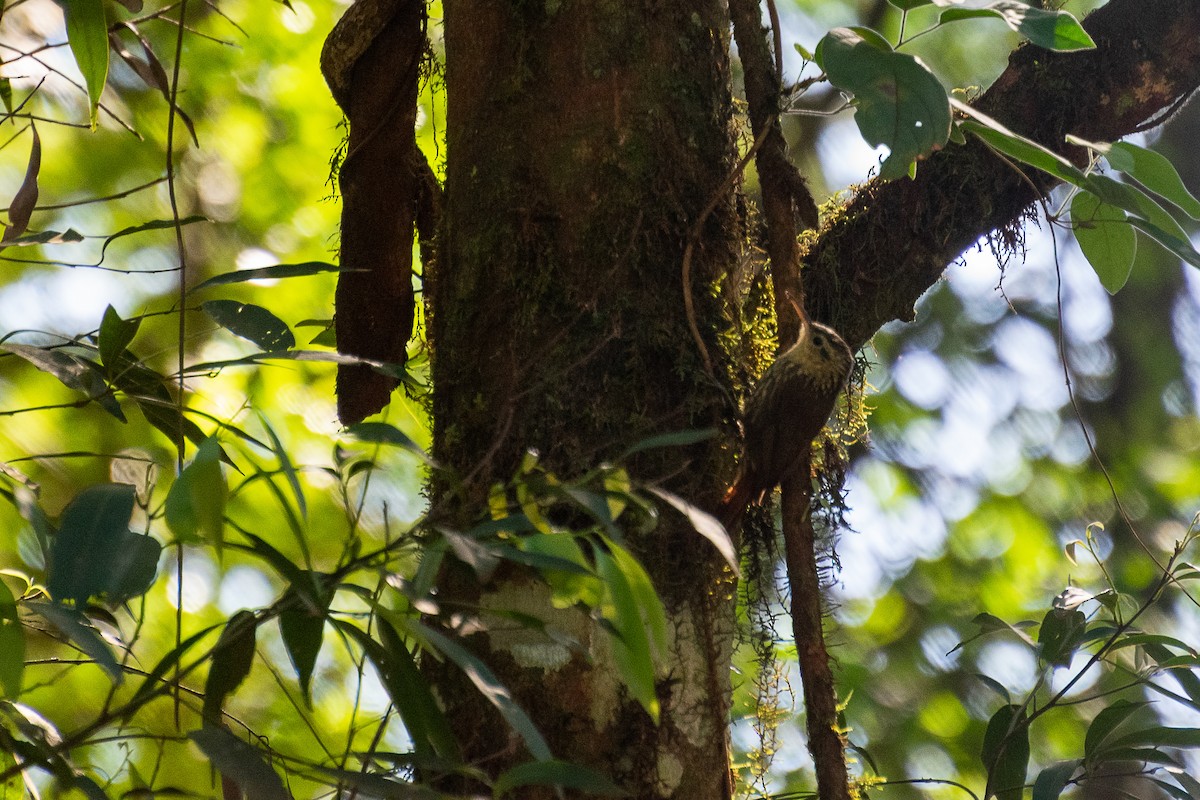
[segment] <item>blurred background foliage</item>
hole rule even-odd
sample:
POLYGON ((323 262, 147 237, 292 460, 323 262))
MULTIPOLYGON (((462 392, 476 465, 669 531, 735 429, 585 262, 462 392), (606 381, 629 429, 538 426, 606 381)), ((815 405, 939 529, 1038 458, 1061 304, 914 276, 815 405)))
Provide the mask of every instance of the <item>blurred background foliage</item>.
MULTIPOLYGON (((999 263, 986 243, 964 254, 919 304, 916 323, 885 327, 871 345, 870 443, 856 446, 849 484, 850 530, 842 533, 829 623, 851 742, 869 752, 880 774, 896 780, 946 779, 983 789, 979 756, 985 726, 999 700, 980 672, 1017 695, 1033 687, 1038 668, 1029 649, 995 636, 954 649, 977 632, 975 614, 1038 621, 1069 581, 1096 593, 1105 588, 1101 570, 1086 559, 1068 562, 1063 547, 1097 521, 1096 543, 1116 584, 1135 595, 1149 591, 1159 573, 1120 520, 1105 474, 1091 456, 1080 422, 1088 429, 1125 509, 1148 547, 1166 554, 1200 507, 1200 275, 1154 248, 1141 248, 1130 283, 1115 297, 1105 293, 1066 231, 1043 220, 1025 226, 1024 256, 999 263), (1071 403, 1058 347, 1061 336, 1077 406, 1071 403)), ((35 115, 43 147, 39 203, 30 231, 75 229, 89 238, 78 244, 6 248, 0 255, 0 337, 41 346, 96 331, 109 304, 125 319, 148 313, 130 349, 164 376, 177 372, 178 257, 170 228, 114 240, 97 268, 104 236, 172 215, 164 177, 168 111, 162 96, 115 59, 96 131, 87 131, 87 100, 65 40, 62 12, 51 0, 8 2, 0 27, 0 55, 17 105, 36 89, 22 113, 35 115), (88 202, 142 186, 146 188, 110 202, 88 202)), ((338 204, 330 172, 345 131, 317 67, 322 41, 346 5, 312 0, 189 3, 177 105, 193 120, 198 146, 176 125, 179 212, 208 218, 183 229, 189 288, 216 274, 283 263, 336 260, 338 204)), ((229 423, 263 443, 277 433, 299 474, 308 506, 298 528, 310 547, 309 568, 330 569, 359 535, 375 545, 395 539, 423 510, 421 461, 400 449, 371 447, 345 437, 335 419, 332 364, 277 361, 189 376, 189 403, 205 433, 229 423)), ((174 444, 130 409, 124 425, 23 360, 0 355, 0 454, 9 491, 36 486, 40 506, 53 517, 85 486, 106 481, 146 484, 147 457, 156 470, 131 526, 171 542, 166 526, 146 516, 160 507, 177 465, 174 444)), ((277 750, 339 763, 385 729, 381 750, 403 751, 408 743, 400 724, 378 726, 389 704, 373 673, 328 631, 314 674, 311 709, 301 698, 275 627, 259 631, 260 655, 230 711, 277 750)), ((176 585, 174 549, 167 548, 155 586, 119 619, 120 634, 156 659, 173 646, 176 595, 182 596, 186 634, 271 602, 287 585, 259 559, 191 544, 183 549, 183 587, 176 585)), ((289 324, 306 349, 332 317, 333 274, 206 288, 186 299, 186 362, 227 361, 256 351, 198 310, 200 301, 224 298, 263 305, 289 324)), ((199 752, 175 732, 172 702, 162 698, 113 739, 85 751, 117 795, 146 783, 208 794, 213 777, 199 752)), ((757 789, 779 794, 812 786, 798 699, 789 690, 786 644, 778 674, 759 675, 748 645, 736 660, 734 745, 743 768, 756 748, 756 684, 774 688, 780 709, 773 758, 757 789)), ((63 649, 46 638, 30 637, 21 700, 63 732, 81 729, 105 706, 111 685, 96 666, 63 663, 63 649)), ((867 178, 879 162, 845 114, 790 114, 786 125, 794 156, 819 198, 835 196, 867 178)), ((277 455, 242 438, 222 437, 233 463, 227 516, 303 565, 305 557, 270 482, 282 483, 277 455)), ((946 83, 972 94, 1000 74, 1018 37, 998 21, 947 26, 910 46, 946 83)), ((867 24, 897 39, 901 16, 880 0, 780 0, 788 76, 803 74, 793 42, 811 48, 832 25, 867 24)), ((1169 156, 1194 192, 1200 185, 1200 112, 1194 104, 1141 141, 1169 156)), ((12 503, 0 503, 0 566, 40 579, 43 574, 30 524, 12 503)), ((1084 723, 1096 709, 1064 707, 1034 732, 1036 765, 1077 755, 1084 723)), ((0 137, 0 198, 16 194, 30 155, 29 119, 18 114, 0 137)), ((170 74, 176 30, 159 6, 132 13, 111 4, 109 14, 134 21, 170 74)), ((384 418, 423 446, 430 428, 421 391, 397 392, 384 418)), ((435 75, 422 89, 419 142, 437 166, 445 99, 435 75)), ((1192 642, 1200 641, 1200 613, 1184 600, 1143 621, 1192 642)), ((886 789, 887 797, 962 797, 952 785, 920 784, 886 789)), ((1194 711, 1163 699, 1151 712, 1173 725, 1200 725, 1194 711)), ((819 83, 799 103, 807 109, 836 108, 840 96, 819 83)), ((921 9, 907 16, 906 37, 931 24, 921 9)), ((440 6, 433 3, 428 33, 440 50, 440 6)), ((1069 2, 1065 8, 1081 17, 1097 3, 1069 2)), ((350 613, 366 609, 339 595, 338 607, 350 613)), ((300 781, 290 786, 298 797, 318 792, 300 781)), ((1094 676, 1072 691, 1101 691, 1094 676)))

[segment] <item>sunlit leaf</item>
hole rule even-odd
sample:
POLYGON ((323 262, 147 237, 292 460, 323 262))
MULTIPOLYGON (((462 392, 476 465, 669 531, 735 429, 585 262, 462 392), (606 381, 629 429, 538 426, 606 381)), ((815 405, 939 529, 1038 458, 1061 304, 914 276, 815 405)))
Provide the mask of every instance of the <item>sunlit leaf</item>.
POLYGON ((64 13, 68 41, 80 72, 84 76, 90 103, 91 127, 96 128, 98 106, 107 78, 109 64, 108 59, 108 27, 102 0, 57 0, 64 13))
MULTIPOLYGON (((1001 19, 1012 29, 1036 45, 1050 50, 1061 51, 1074 51, 1095 48, 1095 43, 1077 19, 1067 12, 1040 8, 1013 0, 994 0, 979 8, 952 8, 942 12, 940 20, 943 24, 963 19, 983 17, 993 17, 1001 19)), ((937 5, 949 5, 945 1, 937 5)))
POLYGON ((228 496, 228 487, 221 468, 219 444, 215 436, 208 438, 200 445, 194 458, 177 477, 168 494, 165 504, 166 521, 175 535, 184 541, 196 541, 198 537, 214 544, 219 553, 223 542, 225 504, 228 496))
POLYGON ((1125 211, 1102 201, 1091 192, 1081 191, 1074 198, 1071 205, 1071 216, 1075 237, 1081 250, 1095 271, 1105 289, 1111 294, 1115 294, 1127 281, 1132 269, 1136 252, 1136 235, 1125 211))
POLYGON ((950 109, 946 92, 939 80, 914 56, 893 51, 886 43, 866 39, 860 32, 846 28, 834 28, 822 41, 817 52, 818 59, 834 85, 854 95, 856 103, 855 120, 863 137, 871 146, 885 145, 892 151, 882 165, 881 178, 890 179, 906 175, 911 163, 944 146, 949 136, 951 123, 950 109))
POLYGON ((711 542, 726 562, 735 576, 740 577, 737 550, 728 532, 715 517, 680 497, 657 487, 650 487, 649 491, 662 499, 684 515, 699 534, 711 542))
POLYGON ((309 276, 329 272, 336 272, 340 269, 335 265, 325 262, 313 262, 282 264, 259 268, 233 271, 216 275, 195 286, 191 291, 195 291, 221 285, 258 280, 273 280, 287 278, 309 276))
POLYGON ((1127 142, 1119 142, 1114 144, 1090 142, 1068 135, 1068 142, 1089 148, 1105 156, 1112 168, 1127 174, 1151 191, 1179 207, 1193 219, 1200 219, 1200 202, 1187 188, 1174 165, 1162 153, 1127 142))
POLYGON ((259 306, 230 300, 212 300, 202 303, 202 309, 217 323, 239 337, 244 338, 256 344, 266 352, 292 349, 297 344, 289 327, 281 320, 268 310, 259 306))
POLYGON ((25 651, 25 640, 18 613, 15 599, 8 587, 0 579, 0 688, 6 698, 14 699, 21 694, 25 651))
POLYGON ((612 649, 623 683, 656 723, 661 711, 656 689, 654 661, 646 626, 638 601, 638 597, 621 562, 601 548, 595 551, 596 568, 607 590, 607 602, 603 616, 613 627, 612 649))

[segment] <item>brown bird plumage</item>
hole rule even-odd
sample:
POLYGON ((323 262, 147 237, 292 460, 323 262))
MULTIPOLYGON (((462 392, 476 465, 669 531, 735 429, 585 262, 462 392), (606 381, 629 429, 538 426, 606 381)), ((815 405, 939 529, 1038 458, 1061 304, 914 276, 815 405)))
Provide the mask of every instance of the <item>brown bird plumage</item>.
POLYGON ((844 387, 854 363, 853 352, 833 329, 802 317, 800 334, 796 343, 768 367, 746 401, 744 412, 744 451, 738 477, 727 492, 718 510, 718 516, 728 529, 735 526, 748 504, 774 489, 807 454, 812 442, 827 422, 839 394, 844 387))

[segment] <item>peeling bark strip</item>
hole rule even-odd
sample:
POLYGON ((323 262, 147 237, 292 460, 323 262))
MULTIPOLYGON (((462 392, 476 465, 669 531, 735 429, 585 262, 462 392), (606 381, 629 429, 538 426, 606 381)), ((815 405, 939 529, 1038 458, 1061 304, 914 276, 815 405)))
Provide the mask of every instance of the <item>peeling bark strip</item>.
MULTIPOLYGON (((1037 197, 1031 183, 974 139, 968 147, 949 147, 919 165, 916 179, 870 184, 850 203, 805 256, 809 308, 814 318, 831 323, 855 350, 891 319, 912 319, 914 302, 939 278, 947 265, 978 239, 1019 219, 1037 197)), ((1083 150, 1065 147, 1064 138, 1070 133, 1092 141, 1113 141, 1141 129, 1147 121, 1168 113, 1200 85, 1200 0, 1113 0, 1084 19, 1084 27, 1098 44, 1096 50, 1057 54, 1027 45, 1012 53, 1008 68, 974 105, 1006 126, 1082 163, 1083 150)), ((1046 181, 1030 169, 1031 176, 1045 191, 1046 181)))
MULTIPOLYGON (((403 364, 414 318, 414 294, 412 286, 412 242, 424 167, 414 139, 419 68, 424 46, 425 5, 421 0, 360 0, 348 11, 329 36, 322 53, 322 71, 334 97, 348 117, 350 133, 347 154, 339 173, 342 201, 340 273, 335 298, 336 339, 338 352, 380 362, 403 364)), ((365 365, 339 365, 336 388, 339 418, 345 425, 357 422, 385 406, 398 381, 365 365)))

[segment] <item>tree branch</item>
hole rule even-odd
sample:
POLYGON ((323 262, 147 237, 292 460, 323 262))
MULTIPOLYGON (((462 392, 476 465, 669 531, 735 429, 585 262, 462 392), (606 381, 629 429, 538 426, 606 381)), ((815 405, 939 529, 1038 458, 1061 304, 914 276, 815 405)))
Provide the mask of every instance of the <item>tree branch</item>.
MULTIPOLYGON (((1022 176, 974 139, 966 146, 951 146, 919 166, 917 179, 869 183, 823 232, 806 255, 805 288, 812 317, 832 324, 853 348, 861 347, 880 326, 893 319, 912 320, 915 301, 940 277, 946 265, 983 236, 1018 223, 1029 208, 1052 185, 1044 175, 1022 176)), ((1063 145, 1069 132, 1088 140, 1113 141, 1145 127, 1145 123, 1177 110, 1179 103, 1200 85, 1200 0, 1113 0, 1083 20, 1098 48, 1074 53, 1054 53, 1027 45, 1015 50, 1005 71, 975 105, 1014 130, 1083 163, 1085 151, 1063 145)))

